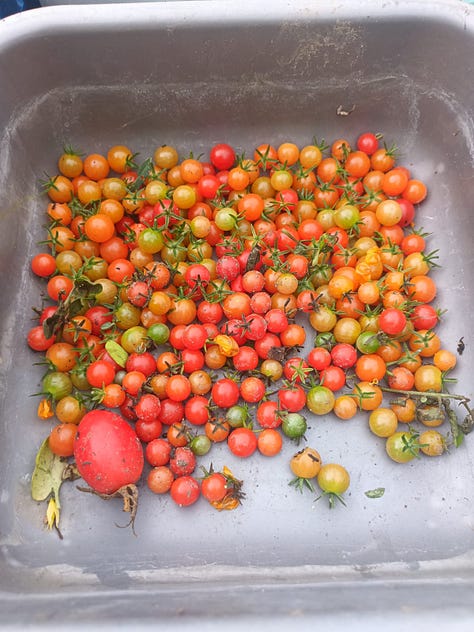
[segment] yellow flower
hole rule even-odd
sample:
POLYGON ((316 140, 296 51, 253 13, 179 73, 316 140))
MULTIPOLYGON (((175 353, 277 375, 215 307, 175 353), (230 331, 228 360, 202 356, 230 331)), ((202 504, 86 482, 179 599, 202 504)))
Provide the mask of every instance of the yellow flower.
POLYGON ((226 335, 219 334, 214 338, 213 342, 219 346, 220 351, 224 356, 228 357, 232 357, 238 354, 239 350, 239 346, 235 340, 231 337, 226 335))
POLYGON ((224 465, 223 468, 222 473, 227 479, 232 480, 236 480, 232 472, 228 467, 224 465))
POLYGON ((210 501, 212 506, 219 511, 226 510, 233 510, 237 508, 240 504, 239 498, 234 497, 232 493, 227 493, 222 500, 218 501, 210 501))
POLYGON ((60 513, 59 508, 54 498, 55 497, 51 497, 48 504, 46 515, 46 522, 49 529, 51 529, 54 527, 59 528, 59 521, 60 513))
POLYGON ((38 416, 42 419, 47 419, 53 416, 54 415, 50 402, 46 399, 42 399, 39 404, 37 412, 38 416))

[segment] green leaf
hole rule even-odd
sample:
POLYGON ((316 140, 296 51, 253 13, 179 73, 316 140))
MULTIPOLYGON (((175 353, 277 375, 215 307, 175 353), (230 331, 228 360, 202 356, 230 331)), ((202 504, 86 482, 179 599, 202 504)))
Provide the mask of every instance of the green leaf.
POLYGON ((94 296, 100 293, 104 289, 100 283, 90 281, 87 277, 83 276, 80 279, 76 280, 74 285, 78 295, 81 295, 87 298, 90 296, 94 296))
POLYGON ((89 306, 90 301, 103 290, 102 284, 96 282, 92 283, 86 276, 80 276, 74 280, 73 287, 68 297, 58 303, 58 307, 55 313, 43 322, 43 330, 46 338, 50 338, 54 334, 74 316, 82 313, 83 309, 89 306))
POLYGON ((385 488, 381 487, 366 491, 365 494, 368 498, 379 498, 383 496, 385 492, 385 488))
POLYGON ((46 338, 49 339, 54 334, 59 322, 59 318, 54 314, 43 321, 43 331, 46 338))
POLYGON ((81 298, 76 298, 69 303, 68 308, 67 318, 69 319, 82 313, 84 309, 84 300, 81 298))
POLYGON ((136 180, 129 185, 129 190, 132 192, 137 192, 144 184, 147 178, 153 169, 154 166, 151 158, 147 158, 137 169, 137 176, 136 180))
POLYGON ((68 466, 67 462, 63 460, 52 452, 49 446, 48 438, 46 438, 40 447, 36 456, 35 467, 32 477, 31 484, 31 492, 33 500, 38 501, 44 501, 53 494, 57 505, 59 508, 59 491, 62 483, 65 470, 68 466))
POLYGON ((128 354, 126 350, 120 345, 116 342, 112 340, 108 340, 105 345, 105 349, 116 363, 123 368, 125 367, 128 358, 128 354))

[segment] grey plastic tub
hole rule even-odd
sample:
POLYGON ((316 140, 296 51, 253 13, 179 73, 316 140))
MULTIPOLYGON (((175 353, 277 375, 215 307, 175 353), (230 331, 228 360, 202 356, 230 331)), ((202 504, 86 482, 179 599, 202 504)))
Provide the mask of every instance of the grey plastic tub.
POLYGON ((474 259, 473 255, 474 143, 474 12, 461 2, 272 2, 192 2, 46 8, 14 16, 0 23, 0 269, 1 273, 0 452, 0 621, 7 625, 142 625, 238 629, 258 621, 262 629, 320 623, 334 627, 382 626, 397 630, 407 618, 420 629, 448 623, 450 629, 472 629, 474 576, 473 439, 444 457, 400 466, 385 458, 382 441, 371 435, 363 418, 343 424, 330 417, 311 421, 308 439, 330 461, 344 462, 353 478, 346 506, 332 510, 288 488, 290 445, 272 463, 257 457, 237 463, 223 451, 212 452, 214 466, 230 465, 244 480, 247 497, 239 511, 218 513, 200 503, 182 510, 142 489, 135 538, 129 529, 116 528, 125 518, 118 501, 107 503, 66 486, 62 491, 62 541, 42 527, 44 507, 31 502, 28 483, 36 451, 49 424, 37 421, 35 397, 42 371, 24 342, 32 318, 31 305, 40 303, 41 284, 29 273, 29 261, 43 235, 44 205, 38 183, 43 171, 54 172, 56 157, 65 141, 88 151, 103 151, 120 141, 147 156, 160 144, 173 143, 183 152, 202 153, 213 143, 226 140, 247 153, 260 142, 310 141, 313 136, 354 138, 365 130, 382 131, 388 142, 397 142, 404 160, 429 186, 429 198, 418 213, 418 224, 434 234, 429 247, 440 249, 439 306, 449 308, 439 332, 451 349, 462 335, 467 347, 456 372, 458 392, 473 395, 472 379, 474 259), (385 486, 384 497, 370 500, 363 492, 385 486))

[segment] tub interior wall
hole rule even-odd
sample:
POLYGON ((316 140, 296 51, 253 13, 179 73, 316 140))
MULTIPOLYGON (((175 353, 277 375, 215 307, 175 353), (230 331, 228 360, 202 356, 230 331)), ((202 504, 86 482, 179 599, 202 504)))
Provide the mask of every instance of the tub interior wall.
MULTIPOLYGON (((471 216, 474 197, 472 95, 453 76, 464 31, 437 23, 363 23, 342 20, 337 25, 312 21, 255 27, 239 24, 224 29, 212 24, 195 28, 158 27, 120 33, 80 34, 72 26, 64 59, 51 56, 65 36, 54 32, 23 43, 30 64, 15 56, 15 45, 0 59, 0 73, 12 90, 0 95, 9 117, 3 120, 0 147, 1 392, 0 467, 0 546, 3 556, 1 580, 6 591, 19 572, 64 564, 107 585, 132 572, 183 566, 226 565, 272 567, 326 565, 337 567, 442 559, 471 552, 474 544, 472 445, 451 451, 440 464, 436 459, 401 467, 386 460, 381 440, 371 435, 363 417, 345 423, 329 418, 311 418, 307 439, 329 460, 345 463, 353 476, 346 506, 330 512, 309 494, 300 495, 287 485, 291 475, 286 463, 296 447, 287 444, 281 455, 269 462, 259 455, 244 463, 218 447, 211 455, 214 468, 226 465, 245 478, 246 499, 239 511, 217 513, 199 504, 182 511, 168 499, 155 498, 143 485, 136 527, 137 537, 113 524, 126 522, 118 502, 105 503, 66 484, 62 491, 62 542, 42 527, 43 507, 30 500, 29 481, 35 453, 50 422, 36 419, 37 393, 44 367, 30 367, 35 358, 23 342, 33 318, 32 305, 40 306, 43 284, 30 275, 29 262, 44 234, 46 198, 40 193, 40 179, 56 172, 56 160, 65 142, 88 152, 104 152, 115 143, 127 144, 144 159, 160 144, 174 144, 182 154, 206 155, 211 144, 225 140, 249 156, 260 142, 309 144, 314 139, 347 137, 352 143, 363 130, 382 132, 387 144, 397 143, 401 162, 429 185, 429 198, 418 210, 417 223, 431 233, 430 249, 440 249, 436 277, 440 290, 436 303, 449 309, 439 330, 450 349, 464 336, 466 350, 455 391, 473 395, 468 367, 472 360, 473 230, 471 216), (370 500, 363 492, 384 486, 384 497, 370 500), (436 64, 428 45, 433 37, 438 43, 436 64), (15 84, 14 73, 20 73, 22 81, 15 84)), ((468 53, 474 46, 471 38, 463 47, 464 63, 471 64, 468 53)))

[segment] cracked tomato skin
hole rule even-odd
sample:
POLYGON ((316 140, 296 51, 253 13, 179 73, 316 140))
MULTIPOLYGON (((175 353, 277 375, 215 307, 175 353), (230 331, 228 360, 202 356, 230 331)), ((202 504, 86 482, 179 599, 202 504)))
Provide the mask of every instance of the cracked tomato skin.
POLYGON ((123 486, 137 482, 143 472, 144 458, 142 445, 135 432, 121 416, 110 411, 94 410, 87 413, 82 419, 78 427, 78 431, 74 445, 74 456, 79 473, 87 484, 98 493, 111 494, 115 492, 123 486))

